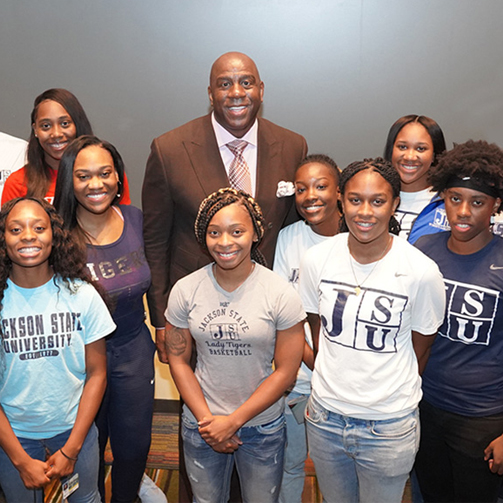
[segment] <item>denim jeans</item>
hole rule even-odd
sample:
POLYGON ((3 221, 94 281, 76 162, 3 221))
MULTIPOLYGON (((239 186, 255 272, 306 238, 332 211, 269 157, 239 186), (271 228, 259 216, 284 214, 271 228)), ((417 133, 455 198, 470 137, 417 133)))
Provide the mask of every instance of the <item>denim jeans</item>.
POLYGON ((417 410, 401 418, 386 420, 364 420, 341 415, 325 409, 311 395, 306 411, 306 425, 310 455, 314 463, 319 484, 325 501, 350 503, 355 502, 369 503, 382 502, 390 503, 401 502, 406 481, 412 468, 419 443, 419 422, 417 410))
POLYGON ((186 468, 196 503, 227 503, 229 496, 230 479, 233 467, 235 462, 239 478, 244 503, 274 503, 278 501, 279 492, 283 470, 284 449, 286 440, 284 416, 280 417, 270 423, 254 427, 242 427, 237 433, 243 443, 233 454, 219 453, 213 450, 199 434, 197 424, 188 420, 184 414, 182 418, 182 433, 186 468))
POLYGON ((305 422, 299 424, 295 418, 288 404, 296 399, 305 396, 291 391, 286 398, 285 415, 286 425, 287 441, 285 451, 285 457, 283 477, 282 482, 279 499, 280 503, 301 503, 301 499, 305 480, 305 472, 304 468, 307 455, 307 442, 305 422))
MULTIPOLYGON (((101 499, 98 490, 98 475, 99 457, 97 428, 92 425, 82 447, 75 465, 75 471, 79 476, 79 487, 69 498, 70 503, 100 503, 101 499)), ((0 482, 8 503, 43 503, 43 490, 27 490, 18 472, 4 451, 0 447, 0 482)), ((71 432, 69 430, 52 438, 41 440, 36 440, 21 438, 19 440, 25 451, 34 459, 46 460, 46 450, 51 454, 55 452, 65 444, 71 432)))

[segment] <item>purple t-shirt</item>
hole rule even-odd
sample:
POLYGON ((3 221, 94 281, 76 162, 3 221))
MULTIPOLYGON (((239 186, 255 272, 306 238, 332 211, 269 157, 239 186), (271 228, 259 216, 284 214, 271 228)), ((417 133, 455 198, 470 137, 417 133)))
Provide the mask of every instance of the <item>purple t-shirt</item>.
POLYGON ((129 205, 121 205, 120 209, 124 218, 124 229, 118 240, 111 244, 99 246, 88 245, 87 265, 93 279, 101 284, 108 294, 112 303, 112 315, 117 328, 113 335, 114 343, 122 344, 136 337, 143 328, 145 317, 144 313, 143 296, 149 287, 151 280, 150 270, 145 257, 143 237, 143 215, 139 209, 129 205))

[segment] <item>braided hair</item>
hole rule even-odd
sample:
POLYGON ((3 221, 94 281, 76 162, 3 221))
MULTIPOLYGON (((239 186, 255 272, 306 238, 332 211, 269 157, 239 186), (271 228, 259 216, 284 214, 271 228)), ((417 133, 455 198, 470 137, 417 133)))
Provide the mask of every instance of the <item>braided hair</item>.
MULTIPOLYGON (((396 169, 392 167, 391 163, 378 156, 377 158, 367 158, 362 161, 353 162, 344 169, 341 174, 339 184, 340 196, 344 196, 346 185, 350 179, 358 173, 364 170, 369 169, 378 173, 391 185, 393 199, 400 197, 401 182, 400 177, 396 169)), ((394 216, 391 216, 389 224, 389 232, 398 235, 400 231, 400 225, 394 216)), ((340 232, 348 232, 347 223, 343 212, 340 222, 340 232)))
POLYGON ((200 205, 196 219, 194 228, 197 241, 202 246, 205 251, 208 251, 206 241, 207 228, 210 222, 217 212, 225 207, 235 203, 242 205, 248 212, 251 218, 254 229, 258 239, 252 244, 251 253, 251 258, 256 262, 265 266, 267 265, 265 258, 258 249, 264 234, 264 220, 260 206, 256 202, 252 197, 243 191, 227 187, 228 188, 222 188, 205 198, 200 205))
POLYGON ((297 167, 296 170, 297 171, 306 164, 317 163, 322 165, 333 171, 336 178, 338 180, 340 176, 341 170, 333 159, 328 156, 324 154, 311 154, 306 156, 297 167))

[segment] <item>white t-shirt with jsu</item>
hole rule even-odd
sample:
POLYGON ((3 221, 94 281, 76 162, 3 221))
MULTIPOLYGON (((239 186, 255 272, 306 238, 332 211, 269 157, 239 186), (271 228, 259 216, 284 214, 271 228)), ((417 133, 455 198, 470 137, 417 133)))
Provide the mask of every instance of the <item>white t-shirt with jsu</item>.
POLYGON ((308 250, 302 262, 300 274, 300 294, 306 311, 320 315, 321 321, 319 348, 312 381, 313 396, 327 409, 343 415, 370 420, 383 420, 404 416, 415 409, 421 397, 421 381, 410 332, 415 331, 425 335, 435 334, 443 321, 445 302, 444 282, 437 265, 425 255, 404 240, 394 237, 391 249, 379 263, 359 264, 350 255, 348 247, 348 234, 344 232, 308 250), (358 295, 356 287, 359 283, 361 290, 358 295))

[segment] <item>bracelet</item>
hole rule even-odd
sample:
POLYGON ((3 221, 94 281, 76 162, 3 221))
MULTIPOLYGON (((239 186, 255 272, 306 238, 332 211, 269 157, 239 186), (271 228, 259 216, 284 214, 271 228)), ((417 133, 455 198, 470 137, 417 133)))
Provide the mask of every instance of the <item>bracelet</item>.
POLYGON ((64 453, 64 452, 61 447, 60 449, 59 449, 62 455, 67 459, 71 461, 77 462, 76 461, 78 460, 78 456, 73 458, 64 453))

